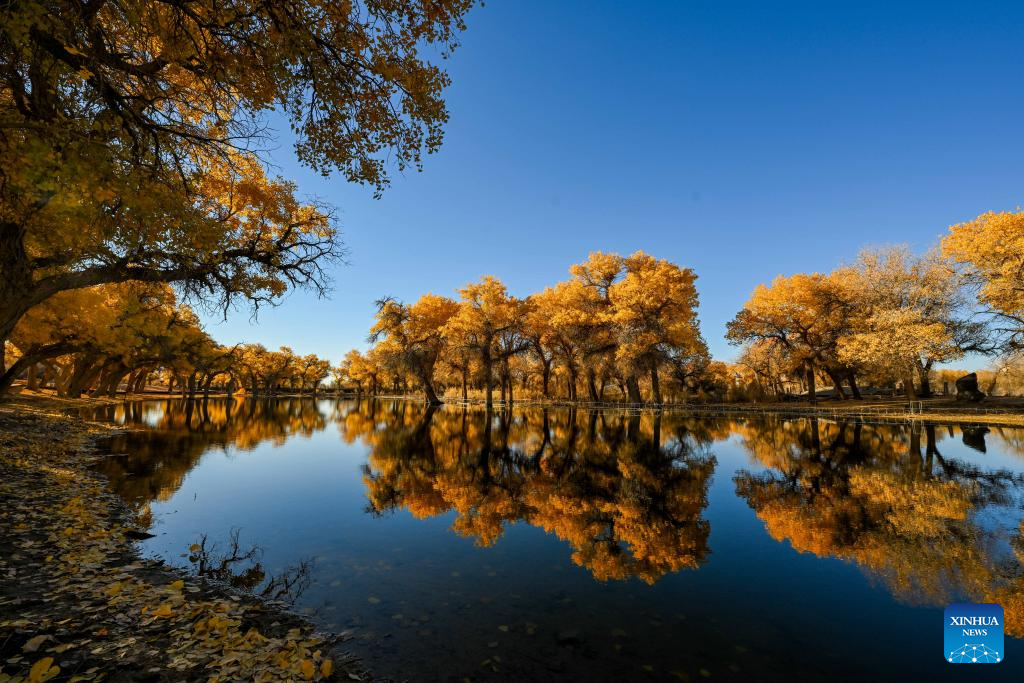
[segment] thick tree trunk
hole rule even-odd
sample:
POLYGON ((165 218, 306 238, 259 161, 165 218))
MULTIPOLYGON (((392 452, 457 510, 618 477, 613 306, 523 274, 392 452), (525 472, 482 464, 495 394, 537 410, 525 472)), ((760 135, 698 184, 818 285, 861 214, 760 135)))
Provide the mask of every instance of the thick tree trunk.
POLYGON ((137 382, 138 378, 141 373, 140 369, 136 368, 129 373, 126 385, 125 393, 126 395, 134 393, 134 388, 137 382))
POLYGON ((650 376, 652 388, 652 401, 657 404, 662 404, 662 398, 659 381, 658 370, 656 366, 652 365, 650 369, 650 376))
POLYGON ((37 363, 31 363, 27 369, 26 382, 26 389, 33 391, 38 390, 39 380, 39 369, 37 363))
MULTIPOLYGON (((115 397, 122 381, 126 381, 129 371, 123 364, 119 364, 117 371, 113 373, 112 380, 107 388, 108 396, 115 397)), ((127 394, 130 387, 126 382, 126 389, 125 393, 127 394)))
POLYGON ((813 404, 817 402, 816 391, 816 387, 815 370, 813 362, 807 361, 805 364, 805 374, 807 386, 807 390, 809 401, 813 404))
POLYGON ((8 221, 1 221, 0 226, 0 374, 7 370, 6 353, 6 343, 18 322, 31 306, 28 295, 33 283, 31 267, 24 243, 26 227, 8 221))
POLYGON ((912 372, 906 372, 904 378, 904 388, 907 399, 911 401, 917 400, 918 397, 915 388, 914 378, 912 372))
POLYGON ((80 397, 82 391, 90 386, 102 370, 102 366, 96 363, 94 358, 85 357, 78 361, 76 361, 75 370, 68 382, 65 393, 67 397, 76 398, 80 397))
POLYGON ((640 391, 638 380, 635 376, 629 376, 626 381, 626 386, 628 394, 629 402, 638 404, 642 402, 642 397, 640 391))
POLYGON ((842 378, 834 371, 826 366, 825 371, 826 373, 833 383, 833 385, 839 399, 845 401, 847 398, 845 391, 842 385, 842 378))
POLYGON ((104 366, 97 379, 95 385, 90 393, 90 397, 97 398, 106 393, 109 384, 110 376, 112 371, 110 367, 104 366))
POLYGON ((49 362, 44 362, 42 365, 42 370, 40 386, 41 389, 45 389, 49 387, 52 382, 55 389, 56 385, 57 370, 56 366, 49 362))
POLYGON ((461 369, 461 388, 462 398, 463 402, 468 401, 468 367, 464 366, 461 369))
POLYGON ((0 395, 8 390, 15 379, 23 372, 32 365, 34 361, 28 356, 23 356, 6 368, 0 376, 0 395))
POLYGON ((595 402, 599 401, 596 383, 596 378, 593 369, 588 368, 586 372, 586 380, 589 397, 591 401, 595 402))
POLYGON ((932 392, 930 382, 930 375, 931 363, 922 363, 918 362, 916 365, 920 382, 920 387, 919 396, 922 398, 927 398, 932 396, 932 392))
POLYGON ((24 352, 17 362, 4 369, 0 374, 0 395, 9 390, 12 383, 17 377, 34 363, 56 357, 74 351, 73 347, 62 342, 39 347, 34 347, 24 352))
POLYGON ((110 391, 110 386, 114 376, 117 374, 113 366, 105 366, 101 372, 90 394, 93 399, 105 395, 109 395, 110 391))
POLYGON ((860 392, 859 387, 856 380, 856 373, 850 372, 847 377, 848 377, 848 382, 851 389, 852 394, 855 399, 862 399, 862 396, 860 392))
POLYGON ((542 360, 542 394, 545 399, 550 399, 550 387, 551 365, 551 360, 542 360))
POLYGON ((144 369, 139 371, 132 389, 133 393, 143 393, 147 384, 149 374, 149 370, 144 369))
POLYGON ((437 395, 434 388, 430 377, 426 372, 422 372, 420 378, 421 385, 424 392, 427 404, 432 407, 433 406, 441 405, 442 402, 437 395))

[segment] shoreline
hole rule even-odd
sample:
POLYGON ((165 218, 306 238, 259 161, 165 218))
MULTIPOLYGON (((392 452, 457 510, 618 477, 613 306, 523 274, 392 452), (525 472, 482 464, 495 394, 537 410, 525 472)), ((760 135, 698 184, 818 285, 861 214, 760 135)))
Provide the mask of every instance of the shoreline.
MULTIPOLYGON (((658 411, 689 414, 696 416, 751 416, 814 417, 838 420, 854 420, 866 423, 927 424, 964 423, 1011 427, 1024 427, 1024 398, 1010 397, 997 397, 982 405, 960 403, 948 397, 936 397, 922 400, 920 411, 911 411, 907 399, 846 400, 842 401, 823 399, 814 405, 806 401, 707 403, 633 403, 614 401, 573 401, 558 399, 514 399, 513 407, 570 408, 590 410, 634 411, 658 411)), ((88 406, 117 404, 127 401, 158 400, 187 400, 180 395, 155 392, 93 398, 58 398, 49 393, 23 391, 0 398, 0 407, 5 401, 40 401, 71 408, 88 406)), ((298 399, 309 400, 363 400, 367 399, 425 401, 419 394, 362 394, 324 392, 315 394, 283 392, 275 395, 235 394, 234 398, 242 400, 298 399)), ((441 397, 441 405, 460 406, 484 406, 484 400, 476 398, 441 397)), ((224 399, 233 397, 220 393, 211 395, 208 399, 224 399)), ((496 399, 492 409, 503 409, 506 404, 496 399)), ((203 401, 203 397, 195 397, 193 401, 203 401)))
MULTIPOLYGON (((643 403, 574 401, 553 399, 514 399, 513 407, 565 408, 569 409, 651 412, 670 412, 676 414, 688 414, 698 417, 749 416, 813 417, 837 420, 902 424, 924 423, 931 424, 965 423, 1012 427, 1024 427, 1024 399, 1001 400, 1002 404, 972 407, 944 398, 926 399, 920 411, 911 411, 907 400, 891 400, 869 401, 851 399, 843 402, 822 400, 815 404, 803 401, 764 403, 735 402, 731 403, 643 403)), ((485 400, 473 398, 466 399, 442 397, 441 405, 458 406, 484 406, 485 400)), ((360 399, 425 401, 420 395, 363 395, 360 399)), ((505 403, 498 400, 493 402, 493 410, 504 409, 505 403)), ((331 398, 357 399, 356 395, 336 395, 331 398)))
POLYGON ((103 457, 96 448, 96 440, 128 430, 66 414, 69 408, 120 402, 124 399, 58 399, 14 394, 0 399, 0 682, 61 680, 89 681, 113 678, 119 681, 243 680, 370 680, 370 676, 340 646, 347 636, 319 633, 311 623, 277 603, 201 578, 158 560, 144 559, 129 535, 139 530, 133 515, 93 465, 103 457))

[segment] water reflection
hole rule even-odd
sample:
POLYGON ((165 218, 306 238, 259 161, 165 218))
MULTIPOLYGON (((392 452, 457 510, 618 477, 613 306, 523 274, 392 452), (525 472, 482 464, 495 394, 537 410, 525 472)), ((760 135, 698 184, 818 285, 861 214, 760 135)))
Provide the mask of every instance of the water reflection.
POLYGON ((109 448, 123 457, 106 459, 101 466, 121 495, 143 513, 150 502, 170 498, 209 449, 248 450, 262 443, 282 444, 295 436, 309 436, 334 424, 344 442, 366 444, 363 480, 369 515, 382 517, 404 509, 419 519, 452 514, 452 531, 487 548, 502 538, 510 524, 523 521, 568 543, 573 561, 601 581, 637 578, 651 585, 671 573, 697 569, 708 562, 716 543, 706 510, 721 443, 738 444, 748 455, 748 466, 718 474, 732 480, 735 495, 756 514, 772 540, 790 544, 797 552, 852 562, 902 602, 940 607, 957 600, 998 602, 1005 608, 1007 634, 1024 638, 1024 480, 1018 460, 1024 451, 1024 430, 976 427, 840 424, 818 420, 693 418, 688 416, 532 408, 488 414, 481 409, 447 407, 437 410, 406 401, 339 402, 285 399, 269 401, 148 402, 105 408, 96 417, 149 427, 149 431, 116 437, 109 448), (995 451, 1004 466, 983 466, 995 451), (964 458, 964 445, 980 456, 981 461, 964 458))
POLYGON ((171 400, 141 401, 83 409, 85 417, 136 427, 147 427, 145 432, 130 432, 111 438, 104 448, 120 457, 104 459, 99 466, 117 491, 130 504, 140 510, 149 502, 169 499, 180 486, 185 476, 208 450, 228 448, 249 450, 266 441, 280 446, 293 436, 308 436, 325 429, 330 415, 313 399, 246 400, 238 399, 218 399, 202 401, 171 400))
MULTIPOLYGON (((941 606, 958 601, 1001 603, 1006 611, 1006 634, 1024 638, 1024 523, 1019 523, 1024 477, 1007 470, 986 470, 943 457, 939 444, 943 436, 954 436, 953 427, 920 426, 904 427, 772 420, 734 427, 747 449, 767 471, 756 473, 741 471, 735 476, 736 492, 754 510, 773 539, 788 542, 800 552, 852 561, 887 587, 894 597, 908 603, 941 606)), ((984 453, 986 428, 972 426, 961 430, 963 444, 984 453)), ((1006 443, 1020 444, 1016 435, 1006 443)))
POLYGON ((706 448, 709 440, 678 422, 666 430, 661 416, 539 410, 491 415, 480 410, 436 411, 407 403, 373 417, 373 404, 355 407, 346 418, 346 438, 362 438, 373 444, 364 475, 370 511, 377 515, 404 507, 420 518, 455 510, 454 531, 487 547, 497 542, 507 524, 521 520, 548 531, 571 545, 573 561, 601 580, 639 577, 651 584, 667 572, 701 566, 708 554, 709 524, 700 517, 707 504, 707 492, 716 461, 706 448))

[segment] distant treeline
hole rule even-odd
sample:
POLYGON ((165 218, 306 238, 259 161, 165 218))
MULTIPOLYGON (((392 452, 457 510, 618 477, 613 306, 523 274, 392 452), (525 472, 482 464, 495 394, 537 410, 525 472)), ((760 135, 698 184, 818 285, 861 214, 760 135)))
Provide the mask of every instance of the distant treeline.
POLYGON ((587 262, 570 267, 571 278, 522 299, 510 295, 499 280, 489 276, 460 290, 458 301, 429 293, 410 305, 393 299, 380 300, 369 352, 350 351, 337 371, 339 384, 356 393, 422 391, 430 403, 446 393, 492 401, 495 387, 505 401, 514 396, 586 401, 773 400, 796 393, 815 398, 821 383, 829 383, 836 398, 861 397, 863 388, 890 394, 898 390, 912 398, 932 396, 935 369, 972 353, 994 357, 999 376, 981 378, 988 390, 1008 394, 1020 386, 1021 363, 1017 354, 1024 339, 1024 213, 985 213, 973 221, 952 226, 939 246, 919 256, 903 246, 864 250, 853 263, 828 273, 804 273, 778 277, 769 285, 760 285, 728 326, 728 340, 742 348, 735 364, 712 361, 699 331, 694 271, 640 252, 627 257, 595 251, 587 262))

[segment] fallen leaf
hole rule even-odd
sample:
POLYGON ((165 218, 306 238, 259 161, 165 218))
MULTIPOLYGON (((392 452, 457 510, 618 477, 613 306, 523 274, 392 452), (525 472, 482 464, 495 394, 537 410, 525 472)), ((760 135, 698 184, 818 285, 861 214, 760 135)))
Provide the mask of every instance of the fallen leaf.
POLYGON ((42 644, 51 638, 49 635, 39 635, 32 638, 23 645, 22 650, 24 652, 29 653, 37 651, 42 644))
POLYGON ((53 657, 47 657, 40 660, 31 668, 27 679, 29 683, 43 683, 55 677, 61 669, 57 666, 53 666, 53 657))

